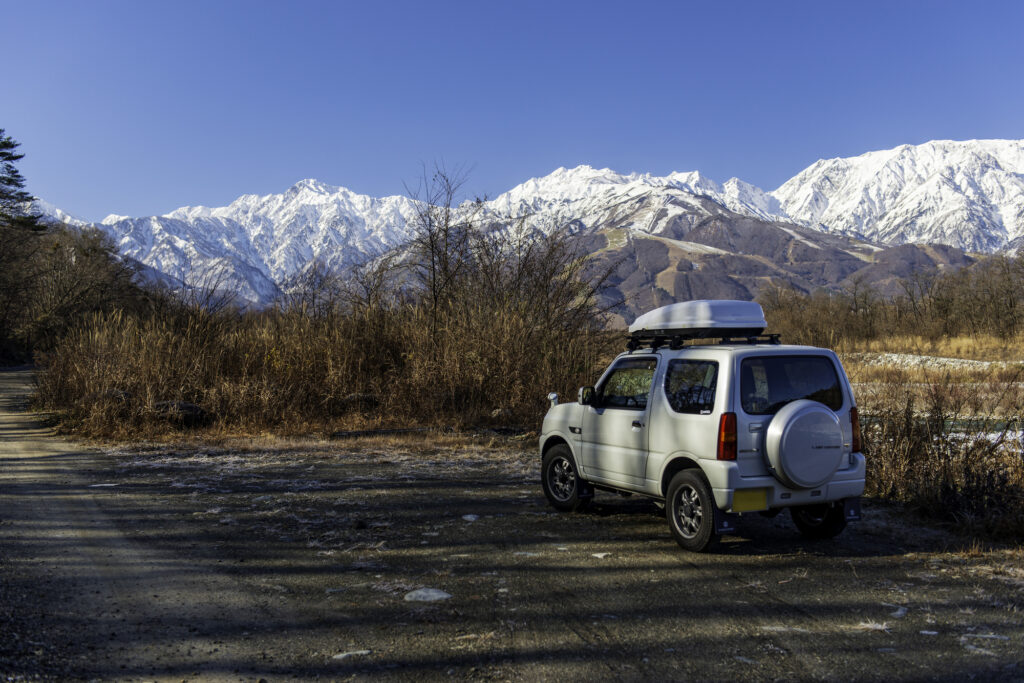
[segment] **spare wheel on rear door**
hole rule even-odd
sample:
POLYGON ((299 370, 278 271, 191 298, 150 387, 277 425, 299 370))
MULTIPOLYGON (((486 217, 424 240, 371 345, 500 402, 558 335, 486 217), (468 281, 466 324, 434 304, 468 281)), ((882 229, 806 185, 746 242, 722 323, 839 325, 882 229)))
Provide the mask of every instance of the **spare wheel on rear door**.
POLYGON ((802 399, 786 404, 775 414, 766 432, 765 441, 766 455, 773 473, 782 483, 794 488, 813 488, 826 482, 838 467, 842 457, 843 435, 839 417, 826 406, 816 401, 802 399))

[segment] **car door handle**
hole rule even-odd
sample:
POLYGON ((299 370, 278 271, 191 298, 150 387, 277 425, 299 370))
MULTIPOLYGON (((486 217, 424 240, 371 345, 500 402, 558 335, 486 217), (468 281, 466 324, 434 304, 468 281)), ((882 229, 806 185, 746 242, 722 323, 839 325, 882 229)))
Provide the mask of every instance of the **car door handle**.
POLYGON ((643 424, 638 420, 634 420, 632 423, 632 427, 637 428, 642 428, 643 424))

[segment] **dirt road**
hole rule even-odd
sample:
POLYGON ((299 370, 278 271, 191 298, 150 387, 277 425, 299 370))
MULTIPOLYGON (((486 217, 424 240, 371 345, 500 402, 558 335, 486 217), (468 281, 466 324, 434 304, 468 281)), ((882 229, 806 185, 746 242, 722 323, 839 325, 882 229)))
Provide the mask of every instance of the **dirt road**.
POLYGON ((737 536, 726 538, 714 554, 688 555, 676 547, 658 510, 647 501, 604 495, 588 514, 556 514, 543 502, 532 444, 493 447, 463 442, 415 443, 235 442, 207 448, 150 446, 90 451, 53 437, 23 412, 28 374, 0 371, 0 675, 20 679, 189 680, 327 679, 672 680, 684 679, 815 680, 1024 679, 1024 564, 1019 550, 961 551, 969 541, 909 520, 897 510, 867 502, 863 521, 832 542, 802 542, 786 516, 744 518, 737 536), (444 592, 446 600, 414 601, 421 588, 444 592))

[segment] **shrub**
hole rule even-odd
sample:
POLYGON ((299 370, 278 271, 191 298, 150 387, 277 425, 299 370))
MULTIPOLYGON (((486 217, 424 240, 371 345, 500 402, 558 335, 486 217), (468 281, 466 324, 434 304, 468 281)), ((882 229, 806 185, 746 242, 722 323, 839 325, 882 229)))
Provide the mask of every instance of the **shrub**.
POLYGON ((986 381, 961 382, 948 375, 938 380, 923 373, 897 370, 862 389, 859 396, 867 464, 867 494, 906 503, 928 515, 974 530, 1007 536, 1024 534, 1024 463, 1021 412, 1024 401, 1019 372, 1010 378, 993 373, 986 381))
POLYGON ((161 413, 153 407, 164 401, 190 401, 213 415, 220 428, 245 430, 280 429, 330 429, 336 425, 442 424, 459 426, 489 422, 535 427, 544 411, 546 391, 568 392, 593 380, 607 354, 609 337, 596 296, 603 280, 584 279, 585 256, 577 253, 567 232, 526 233, 522 223, 479 219, 479 204, 471 203, 464 208, 428 206, 403 263, 394 257, 368 264, 344 279, 314 267, 276 307, 262 312, 243 312, 230 306, 207 307, 190 291, 188 298, 164 296, 146 313, 117 311, 93 315, 59 342, 39 376, 39 394, 42 405, 67 412, 68 423, 89 434, 113 434, 162 428, 161 413))

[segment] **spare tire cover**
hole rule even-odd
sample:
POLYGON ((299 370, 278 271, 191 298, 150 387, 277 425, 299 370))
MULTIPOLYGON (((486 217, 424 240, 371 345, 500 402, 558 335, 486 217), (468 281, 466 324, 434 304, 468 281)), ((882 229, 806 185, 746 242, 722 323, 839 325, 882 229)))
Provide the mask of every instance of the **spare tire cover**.
POLYGON ((815 401, 804 399, 786 404, 773 418, 766 432, 765 443, 765 452, 773 472, 784 484, 796 488, 811 488, 825 483, 840 464, 843 452, 843 436, 841 424, 837 415, 825 405, 815 401))

